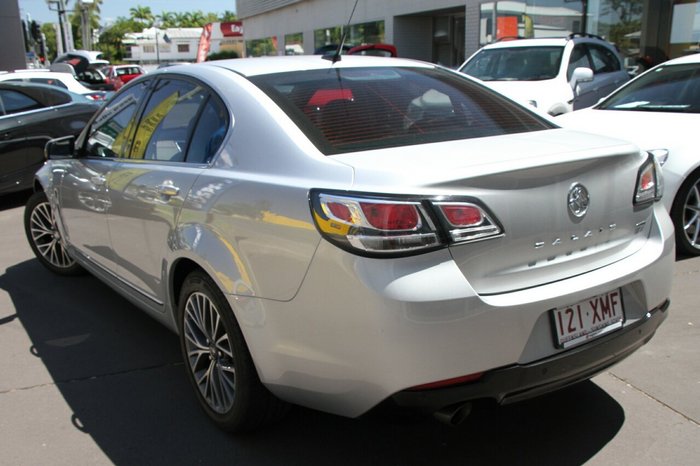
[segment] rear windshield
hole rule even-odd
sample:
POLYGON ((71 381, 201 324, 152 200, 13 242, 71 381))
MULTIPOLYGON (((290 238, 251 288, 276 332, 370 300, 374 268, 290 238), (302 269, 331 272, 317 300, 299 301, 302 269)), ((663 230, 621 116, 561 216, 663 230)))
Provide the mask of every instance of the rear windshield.
POLYGON ((539 46, 535 47, 518 47, 483 49, 459 70, 484 81, 534 81, 554 79, 558 74, 560 67, 564 48, 559 46, 539 46))
POLYGON ((400 68, 396 67, 372 68, 336 68, 274 74, 252 77, 251 81, 271 97, 291 118, 320 150, 327 155, 356 151, 525 132, 552 128, 552 125, 495 93, 453 72, 437 68, 400 68))

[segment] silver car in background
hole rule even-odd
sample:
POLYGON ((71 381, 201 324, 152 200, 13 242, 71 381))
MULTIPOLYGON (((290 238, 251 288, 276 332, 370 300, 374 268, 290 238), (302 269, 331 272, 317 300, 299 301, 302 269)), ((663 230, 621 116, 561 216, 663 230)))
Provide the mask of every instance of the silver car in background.
POLYGON ((427 63, 397 59, 345 56, 337 63, 314 55, 233 60, 162 69, 129 83, 93 119, 80 137, 55 140, 47 146, 49 160, 36 176, 36 193, 27 204, 24 227, 37 258, 56 273, 71 274, 87 269, 179 335, 186 371, 204 411, 224 430, 247 431, 280 417, 289 402, 354 418, 385 402, 428 410, 452 424, 464 419, 472 401, 514 402, 585 380, 624 358, 648 341, 667 314, 674 257, 673 227, 661 202, 662 180, 654 158, 627 142, 561 129, 464 75, 427 63))

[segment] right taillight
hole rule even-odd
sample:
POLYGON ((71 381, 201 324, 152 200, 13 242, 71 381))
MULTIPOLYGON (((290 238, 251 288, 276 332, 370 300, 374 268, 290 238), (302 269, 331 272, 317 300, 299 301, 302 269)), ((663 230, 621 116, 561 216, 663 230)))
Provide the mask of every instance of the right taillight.
POLYGON ((357 254, 380 257, 418 254, 453 243, 469 242, 501 235, 503 231, 482 206, 472 202, 446 201, 427 198, 419 198, 332 192, 313 190, 311 194, 311 206, 315 223, 320 233, 332 243, 344 249, 357 254))
POLYGON ((659 163, 653 154, 649 154, 645 162, 639 170, 635 192, 634 200, 634 204, 641 204, 661 200, 663 193, 663 180, 661 170, 659 163))

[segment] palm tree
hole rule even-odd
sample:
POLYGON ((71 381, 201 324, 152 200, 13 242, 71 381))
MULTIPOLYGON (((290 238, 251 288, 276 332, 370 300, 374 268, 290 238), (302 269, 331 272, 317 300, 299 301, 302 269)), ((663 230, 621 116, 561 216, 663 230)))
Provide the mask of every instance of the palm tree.
POLYGON ((142 24, 147 27, 151 27, 156 19, 149 6, 143 7, 138 5, 129 9, 131 19, 142 24))
POLYGON ((177 23, 176 13, 166 11, 162 11, 161 14, 156 16, 162 24, 162 28, 176 27, 177 23))
POLYGON ((236 13, 228 10, 227 11, 226 9, 220 17, 220 21, 223 22, 230 22, 237 21, 237 17, 236 13))

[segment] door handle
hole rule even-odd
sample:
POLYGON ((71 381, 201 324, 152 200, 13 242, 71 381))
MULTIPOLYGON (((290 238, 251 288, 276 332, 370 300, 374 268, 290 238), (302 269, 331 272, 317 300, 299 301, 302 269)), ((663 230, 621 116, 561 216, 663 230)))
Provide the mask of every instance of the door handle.
POLYGON ((179 195, 180 188, 173 185, 172 182, 167 182, 167 181, 156 188, 159 194, 165 197, 171 197, 179 195))

